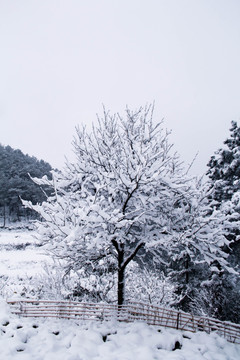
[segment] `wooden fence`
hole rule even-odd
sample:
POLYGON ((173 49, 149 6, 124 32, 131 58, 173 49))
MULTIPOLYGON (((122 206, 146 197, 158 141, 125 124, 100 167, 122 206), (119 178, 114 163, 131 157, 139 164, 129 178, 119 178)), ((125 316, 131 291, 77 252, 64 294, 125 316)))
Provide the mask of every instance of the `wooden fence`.
POLYGON ((222 322, 216 319, 206 317, 196 316, 173 309, 169 309, 144 303, 132 302, 124 305, 119 309, 117 305, 101 303, 82 303, 71 301, 32 300, 16 300, 12 301, 7 301, 11 308, 12 313, 25 317, 38 317, 59 318, 79 320, 93 320, 106 321, 114 319, 119 321, 130 322, 137 320, 143 321, 150 325, 162 326, 182 330, 194 332, 199 331, 204 331, 208 333, 214 331, 231 342, 240 344, 240 325, 227 322, 222 322))

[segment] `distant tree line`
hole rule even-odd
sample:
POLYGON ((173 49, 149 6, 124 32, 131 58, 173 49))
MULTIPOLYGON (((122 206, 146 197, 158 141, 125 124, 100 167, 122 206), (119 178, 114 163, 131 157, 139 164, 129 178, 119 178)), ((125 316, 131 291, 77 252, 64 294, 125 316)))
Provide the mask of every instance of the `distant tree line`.
POLYGON ((25 209, 22 204, 21 198, 27 199, 34 203, 42 203, 50 193, 48 187, 39 187, 32 181, 31 177, 43 177, 45 174, 50 180, 52 176, 51 173, 52 168, 49 163, 31 156, 23 154, 21 150, 16 150, 8 146, 4 146, 0 144, 0 208, 1 226, 5 227, 7 222, 20 221, 20 220, 29 218, 36 217, 36 213, 29 209, 25 209))

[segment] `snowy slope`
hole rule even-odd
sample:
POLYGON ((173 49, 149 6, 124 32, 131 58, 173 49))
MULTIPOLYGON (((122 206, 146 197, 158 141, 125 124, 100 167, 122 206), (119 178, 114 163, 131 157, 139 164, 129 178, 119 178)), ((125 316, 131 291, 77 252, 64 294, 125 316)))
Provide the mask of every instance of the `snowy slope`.
POLYGON ((140 322, 128 324, 115 322, 102 324, 98 322, 75 323, 68 320, 51 320, 27 318, 20 318, 10 314, 6 303, 2 300, 0 304, 0 338, 1 360, 106 360, 161 360, 240 360, 240 345, 229 343, 224 339, 213 333, 209 335, 201 332, 194 334, 150 326, 140 322))

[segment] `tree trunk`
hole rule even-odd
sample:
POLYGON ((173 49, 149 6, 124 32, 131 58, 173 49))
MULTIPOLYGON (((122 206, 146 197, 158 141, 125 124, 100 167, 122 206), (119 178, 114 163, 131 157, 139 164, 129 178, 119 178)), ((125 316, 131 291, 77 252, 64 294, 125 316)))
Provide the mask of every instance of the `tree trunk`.
POLYGON ((4 203, 3 210, 3 222, 4 220, 3 224, 4 229, 6 225, 6 206, 4 203))
POLYGON ((123 248, 120 252, 119 250, 118 259, 118 305, 120 308, 123 304, 125 299, 125 266, 123 266, 124 262, 124 252, 123 248))
POLYGON ((185 278, 186 284, 189 284, 189 257, 187 254, 185 262, 185 270, 186 270, 185 274, 185 278))
POLYGON ((140 248, 144 246, 144 242, 140 242, 132 252, 126 259, 124 259, 125 255, 125 248, 124 244, 120 243, 120 244, 114 239, 113 238, 112 243, 115 248, 117 252, 118 260, 118 306, 120 310, 121 308, 125 301, 125 270, 127 266, 135 257, 140 248))
POLYGON ((118 305, 120 308, 123 304, 125 299, 125 269, 119 269, 118 272, 118 305))

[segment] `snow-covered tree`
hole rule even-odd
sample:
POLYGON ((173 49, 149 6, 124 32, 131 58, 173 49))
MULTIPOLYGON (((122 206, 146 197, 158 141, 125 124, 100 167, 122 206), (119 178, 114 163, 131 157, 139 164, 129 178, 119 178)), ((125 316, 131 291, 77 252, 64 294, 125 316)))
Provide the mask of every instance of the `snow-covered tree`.
POLYGON ((230 137, 223 142, 225 146, 217 151, 214 156, 212 156, 208 164, 209 169, 207 173, 210 179, 210 185, 213 189, 211 197, 215 202, 215 206, 220 207, 226 216, 227 224, 228 239, 232 241, 232 247, 237 251, 240 247, 239 243, 240 235, 239 231, 240 215, 240 205, 239 201, 240 195, 240 127, 238 127, 236 122, 232 121, 232 126, 230 129, 230 137))
MULTIPOLYGON (((225 219, 225 235, 230 243, 229 247, 222 248, 229 254, 229 262, 239 275, 240 269, 239 265, 240 257, 240 234, 239 230, 240 222, 240 128, 235 121, 232 121, 230 132, 230 137, 224 141, 224 146, 215 153, 211 158, 208 164, 209 168, 207 174, 209 177, 209 185, 212 190, 209 198, 212 203, 212 208, 217 208, 222 212, 225 219)), ((218 272, 212 275, 215 279, 214 284, 210 281, 207 285, 212 289, 217 288, 219 308, 223 311, 223 302, 228 310, 228 316, 234 321, 240 321, 239 312, 239 305, 236 309, 236 304, 235 299, 240 295, 240 278, 237 274, 229 276, 218 264, 218 272), (222 297, 222 304, 219 300, 222 297)), ((212 296, 216 298, 215 294, 212 296)), ((218 305, 214 307, 217 309, 218 305)))
POLYGON ((209 183, 213 190, 211 197, 214 201, 215 206, 221 209, 226 219, 226 236, 231 242, 232 256, 232 260, 235 264, 234 265, 239 269, 238 265, 240 258, 240 234, 239 230, 240 220, 240 129, 236 122, 232 121, 232 125, 230 129, 230 137, 223 142, 225 146, 217 151, 214 156, 212 156, 208 164, 209 169, 207 173, 210 179, 209 183))
POLYGON ((150 258, 156 263, 164 260, 164 252, 175 254, 183 248, 190 254, 192 260, 211 263, 217 257, 224 267, 226 265, 219 246, 224 240, 221 231, 221 220, 214 228, 212 220, 206 218, 199 201, 199 190, 188 177, 179 159, 168 140, 170 134, 162 128, 162 122, 154 124, 153 119, 153 107, 149 106, 133 112, 126 108, 125 118, 118 114, 112 115, 105 111, 102 118, 98 118, 98 123, 92 126, 92 132, 87 132, 86 128, 77 128, 73 144, 76 157, 75 163, 68 163, 65 170, 61 172, 53 172, 53 180, 44 179, 33 179, 40 185, 46 184, 52 186, 53 195, 41 205, 25 204, 40 213, 44 221, 38 224, 38 230, 48 244, 48 248, 54 256, 62 260, 67 273, 74 271, 83 277, 87 274, 96 274, 100 277, 117 273, 118 293, 118 304, 123 305, 125 290, 125 271, 131 261, 140 258, 146 261, 150 258))
POLYGON ((188 311, 192 310, 192 305, 194 304, 201 285, 216 267, 216 263, 221 265, 227 272, 232 273, 234 272, 227 262, 227 255, 223 250, 224 247, 228 247, 229 243, 224 236, 225 218, 222 212, 216 209, 213 212, 209 198, 211 191, 207 185, 201 181, 192 184, 195 188, 195 192, 188 210, 183 211, 182 223, 177 237, 175 239, 175 247, 172 243, 168 252, 169 262, 169 276, 176 285, 176 292, 179 296, 176 302, 184 311, 188 311))
POLYGON ((207 174, 211 180, 214 185, 214 191, 212 194, 213 199, 220 204, 224 201, 231 200, 232 196, 235 192, 240 190, 240 129, 235 121, 232 121, 232 125, 230 129, 230 138, 224 141, 225 146, 217 151, 211 158, 208 164, 209 168, 207 174))

